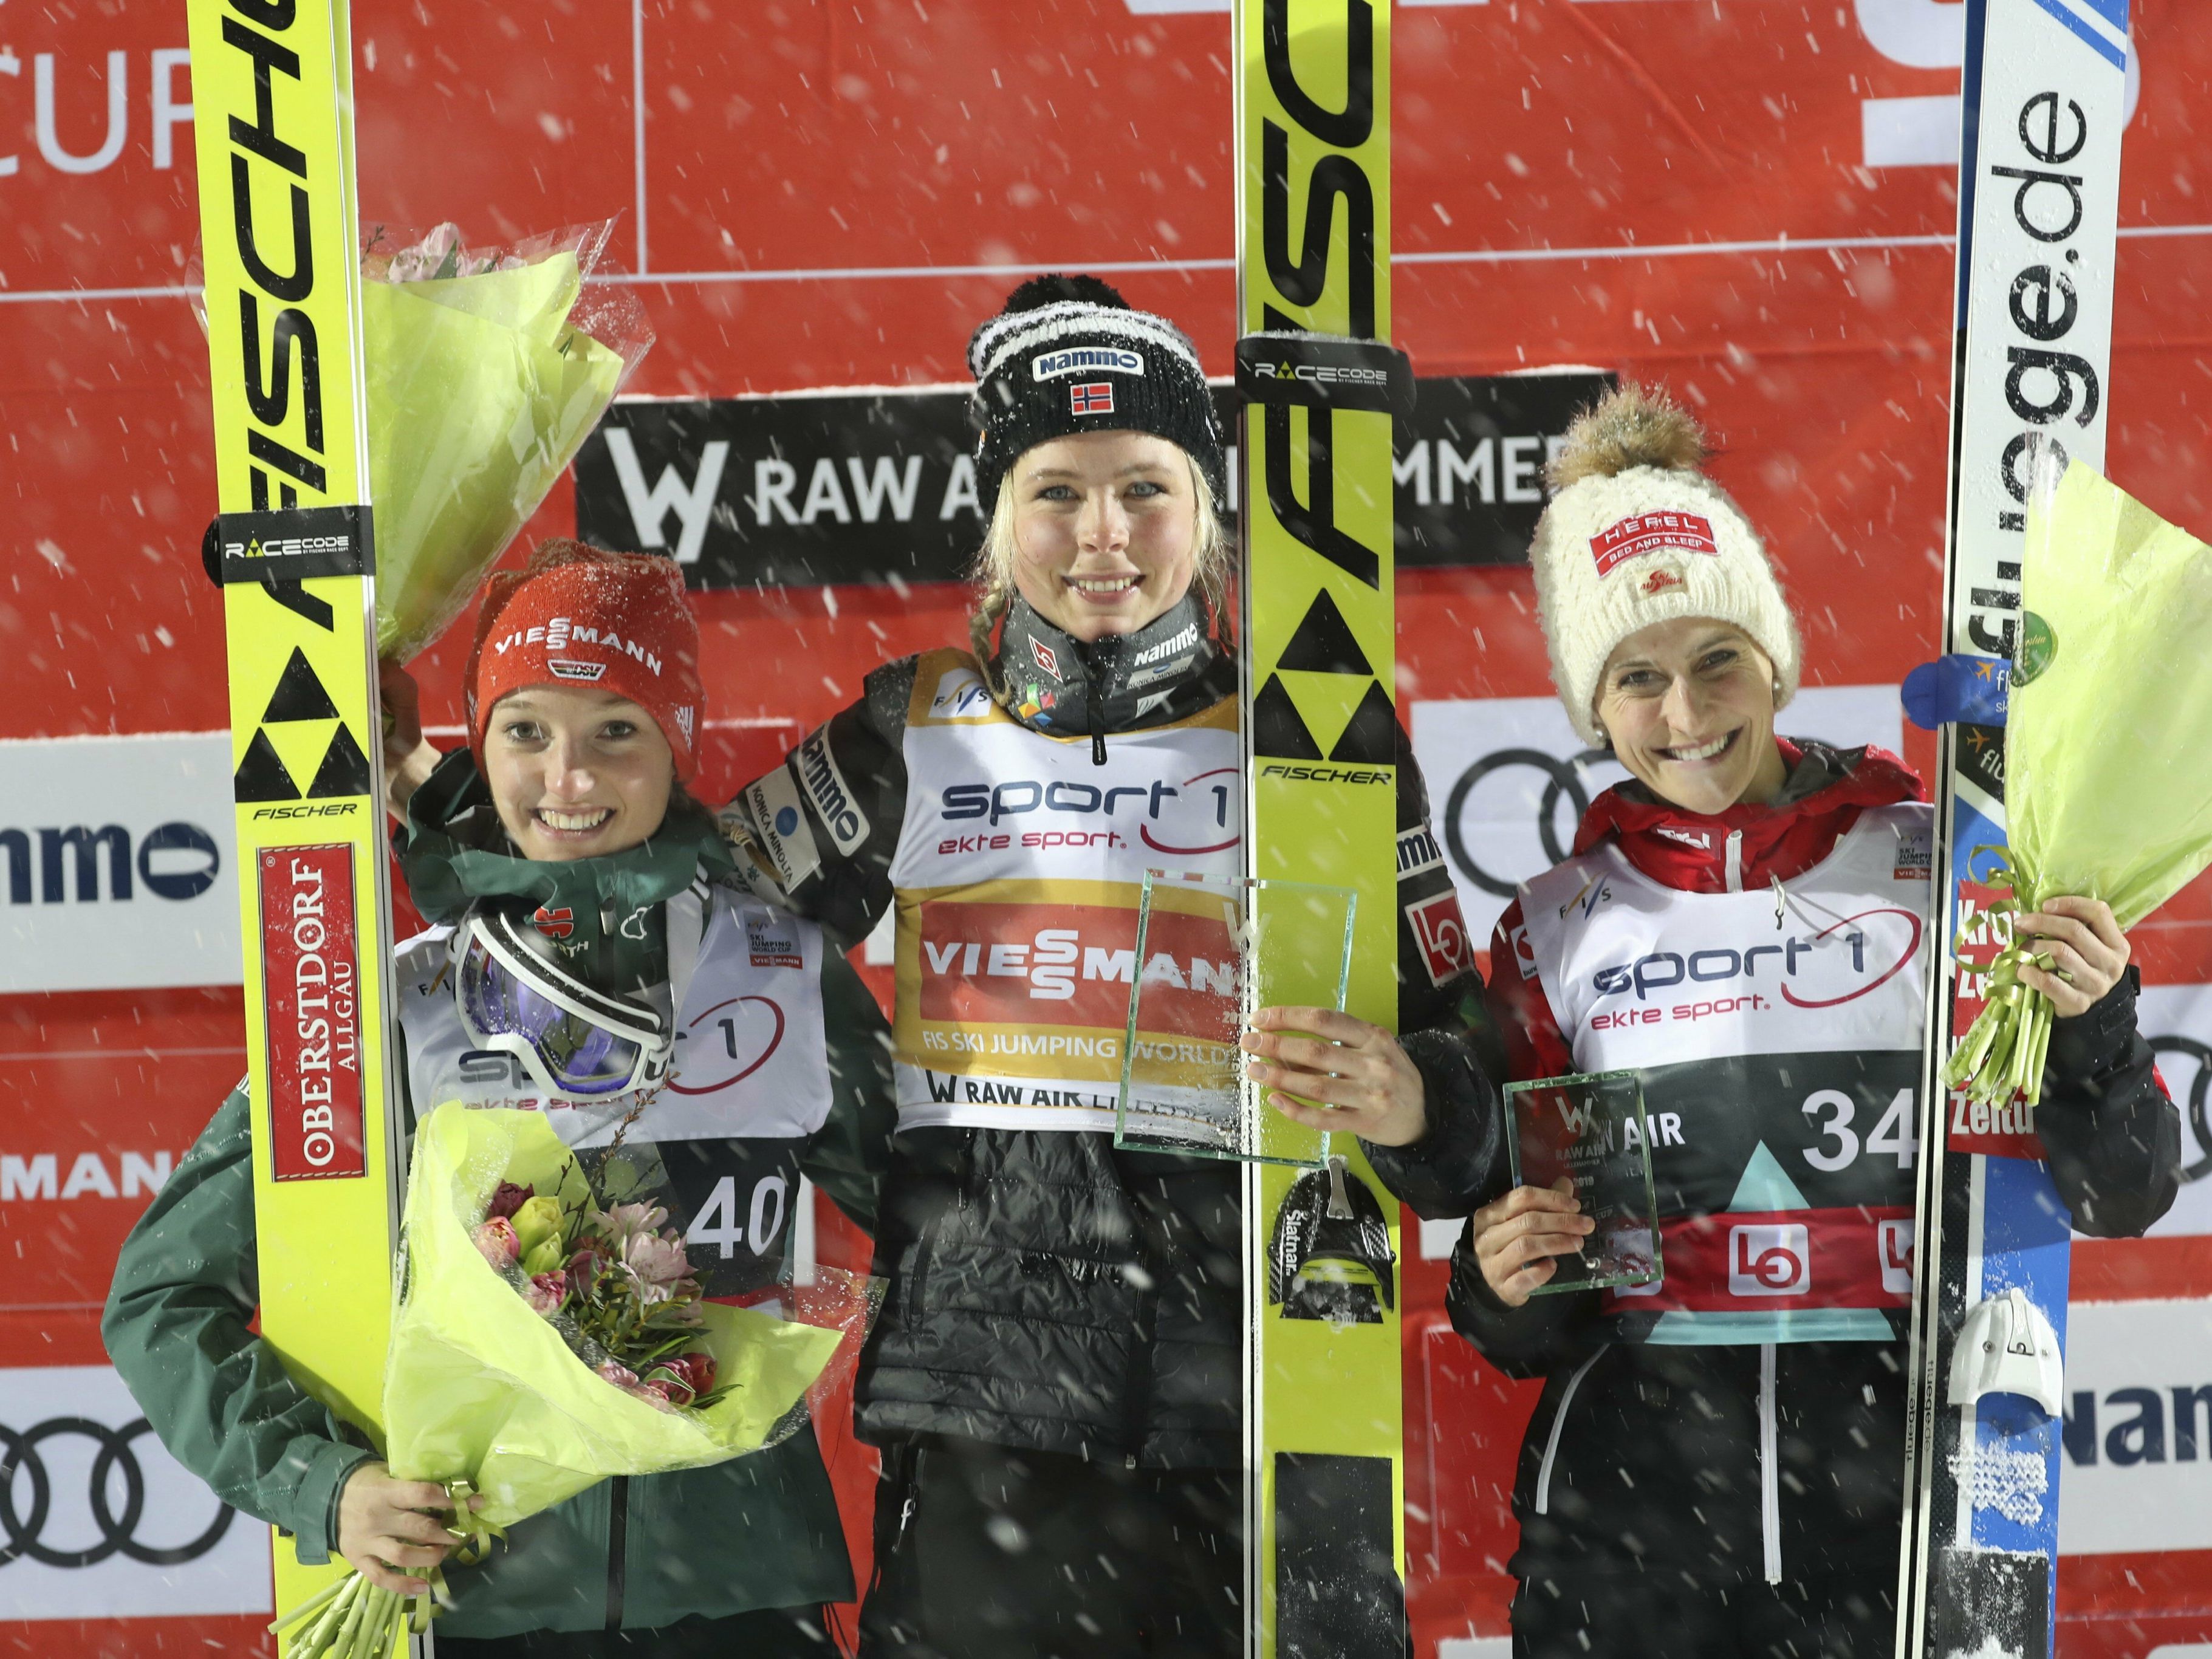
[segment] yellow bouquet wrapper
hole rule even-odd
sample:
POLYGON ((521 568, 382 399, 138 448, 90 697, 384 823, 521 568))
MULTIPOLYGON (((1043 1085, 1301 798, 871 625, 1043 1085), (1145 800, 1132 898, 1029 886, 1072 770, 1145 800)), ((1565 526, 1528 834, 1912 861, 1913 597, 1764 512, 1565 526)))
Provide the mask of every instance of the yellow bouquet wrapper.
POLYGON ((482 579, 545 496, 605 411, 643 347, 627 354, 598 340, 571 317, 582 290, 583 268, 574 250, 562 248, 518 267, 428 280, 364 282, 362 307, 375 559, 379 656, 404 662, 432 642, 469 603, 482 579))
MULTIPOLYGON (((2053 896, 2075 895, 2104 900, 2123 929, 2133 927, 2212 862, 2212 548, 2154 514, 2084 464, 2040 467, 2027 514, 2021 629, 2008 698, 2005 784, 2008 850, 1988 879, 2013 891, 2000 910, 2033 911, 2053 896)), ((2038 1100, 2054 1011, 2047 997, 2017 980, 2021 961, 2035 959, 2033 944, 2010 943, 1990 967, 1987 1005, 1952 1057, 1945 1079, 1980 1101, 2038 1100)))
POLYGON ((395 1477, 442 1483, 467 1480, 486 1500, 476 1519, 499 1528, 562 1502, 605 1478, 709 1465, 771 1444, 807 1424, 799 1407, 839 1346, 842 1333, 713 1303, 704 1305, 701 1344, 714 1353, 722 1398, 703 1410, 661 1411, 601 1378, 483 1257, 472 1234, 500 1181, 513 1181, 574 1202, 586 1191, 577 1162, 538 1113, 447 1103, 418 1124, 409 1188, 403 1287, 395 1313, 384 1388, 387 1461, 395 1477))

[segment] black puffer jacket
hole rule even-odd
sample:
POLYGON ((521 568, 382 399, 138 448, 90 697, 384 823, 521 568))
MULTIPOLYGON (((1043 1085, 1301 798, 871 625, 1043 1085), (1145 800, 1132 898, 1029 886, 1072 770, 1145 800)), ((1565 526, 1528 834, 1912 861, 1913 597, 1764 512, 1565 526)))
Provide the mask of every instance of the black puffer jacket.
MULTIPOLYGON (((1237 1165, 1212 1160, 1115 1150, 1107 1134, 925 1126, 900 1132, 880 1204, 876 1261, 891 1291, 863 1361, 856 1413, 862 1434, 878 1442, 922 1434, 955 1435, 1005 1445, 1164 1467, 1224 1466, 1240 1459, 1241 1206, 1237 1165)), ((907 658, 872 672, 864 697, 833 718, 787 762, 790 784, 773 795, 801 802, 813 842, 801 862, 762 857, 786 902, 849 945, 865 937, 895 899, 890 878, 909 783, 902 745, 917 662, 907 658), (851 820, 836 835, 800 768, 817 739, 826 744, 847 809, 867 826, 856 842, 851 820)), ((1001 660, 1028 659, 1035 639, 1061 665, 1054 733, 1105 737, 1187 719, 1235 695, 1235 664, 1206 642, 1172 676, 1139 670, 1140 693, 1126 685, 1121 670, 1203 619, 1188 600, 1138 634, 1085 647, 1017 604, 1001 641, 1001 660)), ((1426 795, 1401 731, 1398 755, 1400 1028, 1416 1032, 1480 1018, 1480 981, 1469 965, 1434 976, 1403 907, 1452 890, 1427 829, 1426 795)), ((725 813, 735 838, 769 843, 762 792, 749 788, 725 813)), ((1418 1062, 1464 1067, 1464 1048, 1437 1035, 1407 1042, 1418 1062)))

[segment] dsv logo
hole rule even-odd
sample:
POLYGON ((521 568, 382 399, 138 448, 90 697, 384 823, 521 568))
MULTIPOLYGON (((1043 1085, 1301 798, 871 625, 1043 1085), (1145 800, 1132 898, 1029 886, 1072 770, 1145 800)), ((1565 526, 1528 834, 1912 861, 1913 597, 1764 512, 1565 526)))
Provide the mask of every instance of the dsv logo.
MULTIPOLYGON (((0 1425, 0 1528, 6 1540, 0 1547, 0 1567, 25 1558, 53 1568, 88 1567, 118 1554, 149 1566, 176 1566, 209 1553, 227 1533, 236 1511, 220 1503, 213 1520, 200 1534, 176 1546, 150 1543, 137 1534, 148 1511, 148 1479, 132 1443, 152 1431, 143 1416, 115 1430, 90 1419, 61 1416, 21 1430, 0 1425), (74 1438, 88 1440, 94 1449, 82 1497, 57 1490, 63 1484, 42 1452, 54 1442, 74 1438), (76 1516, 88 1514, 98 1540, 77 1547, 76 1516), (48 1536, 62 1516, 69 1519, 71 1539, 58 1542, 48 1536), (121 1512, 114 1508, 115 1486, 119 1477, 122 1491, 121 1512), (23 1486, 28 1486, 28 1510, 18 1508, 23 1486)), ((156 1509, 166 1515, 172 1507, 165 1502, 156 1509)))

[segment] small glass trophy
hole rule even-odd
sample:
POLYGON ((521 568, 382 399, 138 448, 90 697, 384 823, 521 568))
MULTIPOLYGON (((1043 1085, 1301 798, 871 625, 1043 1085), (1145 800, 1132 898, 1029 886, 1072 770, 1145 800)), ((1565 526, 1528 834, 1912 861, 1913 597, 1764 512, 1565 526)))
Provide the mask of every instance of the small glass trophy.
POLYGON ((1348 983, 1356 894, 1341 888, 1281 881, 1152 872, 1144 877, 1115 1122, 1115 1146, 1319 1169, 1326 1163, 1328 1136, 1289 1120, 1264 1102, 1264 1090, 1244 1077, 1246 1056, 1237 1045, 1257 1009, 1287 1005, 1342 1009, 1348 983))
POLYGON ((1505 1088, 1511 1165, 1515 1185, 1548 1188, 1566 1177, 1583 1213, 1595 1223, 1579 1255, 1559 1255, 1553 1277, 1531 1294, 1656 1284, 1663 1275, 1648 1125, 1638 1073, 1620 1071, 1510 1084, 1505 1088))

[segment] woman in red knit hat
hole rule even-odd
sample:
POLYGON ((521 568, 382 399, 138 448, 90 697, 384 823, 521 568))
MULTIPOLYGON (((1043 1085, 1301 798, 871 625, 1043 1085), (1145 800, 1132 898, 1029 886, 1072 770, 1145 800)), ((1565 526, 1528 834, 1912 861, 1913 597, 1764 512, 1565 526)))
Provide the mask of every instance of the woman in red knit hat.
MULTIPOLYGON (((467 670, 468 745, 439 759, 414 796, 399 854, 414 901, 434 926, 397 952, 401 1085, 409 1112, 448 1100, 539 1109, 595 1176, 618 1154, 634 1192, 687 1226, 692 1268, 715 1299, 746 1299, 779 1283, 804 1173, 867 1227, 890 1121, 885 1026, 872 997, 819 930, 742 890, 713 817, 687 794, 702 708, 696 623, 672 562, 555 542, 487 585, 467 670), (775 1008, 774 1036, 726 1017, 732 1006, 775 1008)), ((303 1562, 340 1554, 379 1586, 412 1595, 442 1563, 455 1606, 438 1624, 440 1650, 465 1656, 834 1653, 822 1605, 851 1599, 854 1583, 830 1489, 811 1433, 709 1468, 608 1481, 518 1526, 481 1567, 453 1566, 441 1487, 393 1479, 359 1434, 305 1393, 251 1327, 256 1279, 247 1102, 242 1085, 224 1104, 124 1247, 103 1328, 114 1362, 170 1451, 228 1502, 294 1533, 303 1562)))

